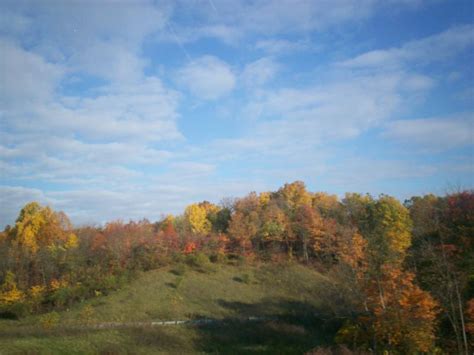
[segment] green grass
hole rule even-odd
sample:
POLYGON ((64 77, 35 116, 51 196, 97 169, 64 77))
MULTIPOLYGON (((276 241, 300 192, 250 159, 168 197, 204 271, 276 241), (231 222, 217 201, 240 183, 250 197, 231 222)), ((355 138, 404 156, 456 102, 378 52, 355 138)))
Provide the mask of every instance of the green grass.
POLYGON ((315 271, 297 264, 285 265, 265 264, 257 266, 213 265, 212 269, 205 273, 181 265, 143 273, 124 288, 108 296, 99 296, 60 313, 60 325, 52 329, 41 329, 39 316, 33 316, 17 321, 0 320, 0 354, 21 353, 110 353, 145 353, 269 353, 303 353, 318 345, 331 343, 335 328, 326 325, 315 314, 325 310, 321 300, 327 280, 315 271), (202 326, 185 326, 151 327, 105 330, 80 330, 70 327, 79 322, 127 322, 202 318, 206 317, 225 320, 224 322, 202 326), (276 317, 277 320, 247 323, 238 320, 250 316, 276 317))

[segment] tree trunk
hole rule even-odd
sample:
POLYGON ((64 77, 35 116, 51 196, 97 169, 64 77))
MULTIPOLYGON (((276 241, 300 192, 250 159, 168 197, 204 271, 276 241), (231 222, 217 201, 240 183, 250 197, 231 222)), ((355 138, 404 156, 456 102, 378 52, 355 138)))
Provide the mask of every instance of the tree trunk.
POLYGON ((458 307, 461 324, 461 330, 463 338, 464 352, 467 355, 468 355, 468 345, 465 324, 462 301, 461 296, 459 290, 458 284, 456 280, 454 280, 456 294, 458 303, 458 307))
POLYGON ((307 238, 305 237, 303 237, 303 257, 305 262, 307 263, 309 260, 308 251, 307 242, 307 238))

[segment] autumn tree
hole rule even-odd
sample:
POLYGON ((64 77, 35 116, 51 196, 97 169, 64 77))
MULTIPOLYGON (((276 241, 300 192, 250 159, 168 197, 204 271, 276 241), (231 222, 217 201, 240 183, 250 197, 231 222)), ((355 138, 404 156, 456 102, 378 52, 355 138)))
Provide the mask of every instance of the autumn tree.
POLYGON ((270 253, 273 252, 279 253, 282 244, 292 239, 292 235, 288 235, 292 232, 288 218, 275 202, 268 202, 262 209, 260 213, 260 218, 261 224, 258 233, 261 242, 262 248, 267 249, 270 253))
POLYGON ((249 195, 243 198, 236 200, 234 206, 234 212, 229 223, 228 232, 232 249, 245 255, 252 252, 253 242, 256 238, 261 224, 259 212, 260 205, 259 204, 259 199, 256 193, 250 193, 249 195))
POLYGON ((211 231, 212 225, 208 218, 208 209, 206 205, 194 204, 190 204, 192 205, 187 206, 184 214, 185 220, 190 231, 194 234, 206 234, 211 231))
POLYGON ((4 313, 7 312, 13 315, 17 315, 23 311, 22 306, 25 301, 26 297, 25 293, 19 289, 18 289, 16 280, 15 279, 16 277, 14 273, 10 271, 7 271, 5 276, 4 281, 0 288, 0 313, 4 313))
POLYGON ((387 262, 393 262, 397 263, 403 261, 406 255, 406 251, 411 244, 411 228, 412 224, 408 210, 396 199, 390 196, 382 195, 380 198, 369 205, 369 218, 370 220, 368 229, 366 233, 369 244, 369 249, 373 258, 373 263, 380 265, 387 262))
POLYGON ((311 207, 307 204, 303 204, 298 207, 295 213, 292 228, 301 244, 303 256, 303 260, 308 263, 310 247, 317 253, 323 249, 323 240, 324 236, 323 225, 323 221, 319 214, 311 207))
MULTIPOLYGON (((302 206, 307 206, 311 207, 312 201, 312 196, 307 190, 305 184, 301 181, 296 181, 292 183, 287 183, 274 194, 273 198, 278 204, 288 218, 289 224, 294 226, 298 209, 302 206)), ((292 258, 293 254, 293 250, 295 246, 295 242, 302 242, 302 240, 297 241, 293 228, 289 227, 286 234, 285 243, 289 257, 292 258)))
POLYGON ((450 347, 449 342, 452 338, 453 346, 459 353, 469 353, 470 349, 465 316, 465 309, 467 301, 474 296, 474 247, 473 243, 474 227, 474 193, 470 191, 466 191, 442 197, 428 195, 420 197, 414 197, 406 202, 414 222, 413 233, 414 237, 413 246, 410 250, 409 263, 417 273, 418 279, 423 287, 431 292, 441 305, 442 312, 441 321, 441 332, 445 347, 450 347))
POLYGON ((179 240, 179 236, 176 230, 175 225, 175 219, 173 215, 168 215, 161 221, 159 231, 157 238, 158 238, 164 253, 167 255, 171 252, 175 252, 179 250, 180 241, 179 240))
POLYGON ((306 205, 311 205, 312 201, 311 194, 307 190, 305 184, 301 181, 296 181, 292 183, 286 184, 281 188, 277 191, 277 195, 280 199, 283 208, 284 208, 290 213, 294 213, 299 206, 306 205))
POLYGON ((364 280, 364 286, 362 290, 364 297, 364 303, 359 315, 354 322, 349 322, 339 331, 338 340, 342 342, 354 343, 368 347, 377 352, 394 350, 403 353, 429 352, 433 348, 436 330, 437 303, 427 292, 420 289, 414 282, 415 275, 404 271, 392 265, 384 265, 382 277, 377 280, 370 278, 364 280), (383 289, 382 298, 379 290, 383 289))
POLYGON ((336 195, 331 195, 323 192, 320 192, 312 194, 312 207, 324 218, 340 219, 340 215, 342 211, 341 208, 341 203, 336 195))
POLYGON ((404 271, 403 266, 407 250, 411 244, 411 221, 408 210, 396 199, 383 195, 377 201, 370 197, 353 194, 346 196, 343 202, 346 208, 346 215, 352 225, 360 230, 362 236, 366 241, 364 262, 360 264, 354 262, 345 250, 342 260, 351 263, 352 267, 359 269, 354 275, 362 296, 356 299, 365 300, 358 306, 360 315, 356 317, 355 323, 348 323, 340 332, 340 338, 358 339, 376 351, 384 350, 396 350, 409 353, 429 351, 434 344, 437 309, 437 303, 430 295, 415 284, 414 274, 404 271))
POLYGON ((67 265, 67 259, 70 252, 78 246, 78 241, 77 237, 73 232, 71 223, 65 214, 61 212, 55 212, 49 207, 43 207, 36 202, 31 202, 24 206, 20 212, 14 227, 9 230, 7 238, 7 242, 10 246, 9 250, 11 263, 10 267, 16 270, 17 275, 20 286, 26 288, 33 283, 39 284, 40 283, 46 284, 50 278, 54 277, 54 274, 59 272, 59 265, 67 265))

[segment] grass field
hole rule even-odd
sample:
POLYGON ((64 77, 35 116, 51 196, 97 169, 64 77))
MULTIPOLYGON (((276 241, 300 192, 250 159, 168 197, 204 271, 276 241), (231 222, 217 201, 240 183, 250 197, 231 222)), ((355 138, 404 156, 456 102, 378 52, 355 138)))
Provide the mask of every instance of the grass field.
POLYGON ((144 354, 149 353, 266 353, 270 354, 285 353, 303 353, 317 346, 331 343, 334 335, 334 327, 323 322, 316 316, 325 310, 321 295, 327 286, 327 280, 317 272, 297 264, 283 265, 276 264, 248 265, 214 265, 205 272, 180 264, 176 266, 142 273, 124 288, 107 296, 99 296, 60 313, 58 325, 48 330, 41 326, 41 316, 34 316, 15 321, 11 320, 0 320, 0 354, 21 353, 107 353, 111 354, 122 353, 144 354), (90 325, 105 322, 122 322, 195 319, 193 318, 212 318, 224 321, 203 326, 180 325, 161 327, 136 327, 113 329, 74 328, 76 324, 86 322, 90 325), (265 316, 274 319, 260 322, 241 322, 242 317, 265 316))

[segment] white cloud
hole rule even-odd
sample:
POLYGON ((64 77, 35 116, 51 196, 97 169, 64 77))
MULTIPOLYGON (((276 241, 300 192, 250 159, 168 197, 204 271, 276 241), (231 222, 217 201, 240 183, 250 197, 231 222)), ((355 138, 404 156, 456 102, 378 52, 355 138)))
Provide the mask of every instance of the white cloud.
POLYGON ((3 9, 0 12, 0 33, 9 36, 15 35, 15 36, 23 34, 30 27, 31 23, 29 19, 25 16, 23 16, 8 9, 3 9))
POLYGON ((67 56, 86 49, 92 41, 113 39, 122 43, 127 46, 136 48, 141 45, 142 40, 147 36, 152 34, 163 28, 171 10, 171 6, 163 3, 158 8, 151 0, 123 1, 84 2, 80 1, 59 2, 54 0, 45 0, 40 2, 36 1, 18 1, 15 5, 8 2, 2 2, 6 9, 13 9, 16 14, 28 20, 27 30, 32 34, 39 33, 48 35, 38 39, 41 42, 54 43, 56 47, 60 47, 67 56))
POLYGON ((188 64, 178 72, 177 77, 178 82, 185 86, 192 94, 199 98, 207 100, 214 100, 230 93, 234 88, 236 81, 235 75, 228 64, 216 57, 212 56, 203 56, 188 64))
POLYGON ((0 76, 2 83, 0 86, 0 102, 3 109, 14 106, 24 106, 51 99, 55 88, 64 72, 64 68, 48 63, 41 57, 33 53, 28 52, 17 46, 12 42, 0 39, 0 76))
POLYGON ((410 74, 409 76, 408 74, 402 84, 406 90, 413 92, 422 91, 426 91, 434 87, 435 85, 435 80, 427 76, 418 74, 410 74))
POLYGON ((110 141, 115 139, 138 140, 143 142, 182 139, 182 137, 176 126, 177 113, 176 112, 179 96, 175 91, 166 89, 157 77, 149 77, 132 85, 120 85, 105 87, 98 97, 90 98, 71 97, 49 102, 45 100, 28 106, 18 105, 4 111, 4 122, 8 124, 10 128, 18 132, 35 132, 39 134, 46 134, 53 131, 57 134, 79 134, 83 137, 97 141, 110 141))
POLYGON ((76 53, 70 57, 69 62, 71 70, 75 70, 85 72, 108 80, 113 82, 124 83, 135 82, 143 78, 143 72, 147 63, 145 59, 142 58, 121 44, 108 41, 97 41, 90 44, 87 50, 76 53))
POLYGON ((314 86, 302 89, 284 89, 268 92, 263 99, 252 102, 247 108, 247 114, 253 116, 261 116, 273 119, 270 123, 265 123, 270 127, 280 127, 281 131, 294 132, 311 135, 315 140, 324 137, 328 139, 339 137, 349 137, 357 134, 362 130, 375 124, 388 117, 398 106, 401 100, 399 89, 403 77, 396 75, 389 76, 362 77, 350 79, 343 83, 337 82, 319 86, 314 86), (274 120, 284 119, 280 122, 274 120))
POLYGON ((427 63, 445 59, 451 57, 468 48, 474 45, 474 25, 463 25, 454 27, 435 35, 408 42, 400 47, 383 50, 375 50, 367 52, 356 57, 339 63, 340 66, 351 68, 364 68, 371 67, 390 68, 400 66, 408 62, 427 63))
POLYGON ((430 89, 429 80, 419 75, 397 72, 389 74, 354 76, 323 83, 316 83, 304 88, 267 89, 248 103, 241 113, 244 118, 250 118, 251 125, 245 134, 237 138, 217 139, 211 144, 210 151, 220 152, 215 159, 244 160, 254 159, 261 160, 263 156, 267 162, 271 158, 277 158, 281 161, 294 161, 300 158, 307 159, 329 149, 342 140, 355 138, 372 128, 381 126, 396 114, 404 110, 406 104, 415 96, 421 95, 430 89))
POLYGON ((246 65, 241 75, 241 79, 246 86, 250 88, 256 88, 261 86, 272 80, 280 68, 280 65, 271 58, 265 57, 257 60, 246 65))
POLYGON ((159 7, 155 6, 152 1, 144 0, 129 2, 86 2, 76 1, 60 2, 53 0, 39 1, 20 1, 15 4, 8 2, 0 4, 0 10, 5 10, 11 18, 7 23, 7 29, 8 35, 13 35, 12 26, 18 28, 16 32, 16 40, 25 48, 32 53, 38 54, 50 62, 54 62, 69 68, 67 69, 100 76, 108 80, 128 80, 135 79, 140 76, 145 63, 140 55, 142 43, 147 38, 163 30, 171 9, 171 4, 163 4, 159 7))
MULTIPOLYGON (((247 36, 256 35, 272 36, 280 34, 299 34, 314 31, 322 31, 334 27, 357 23, 371 17, 374 13, 382 8, 386 8, 390 11, 394 8, 413 8, 413 1, 401 0, 396 0, 388 2, 379 2, 372 0, 321 0, 317 1, 299 0, 261 0, 247 1, 225 0, 213 0, 212 4, 207 0, 197 0, 192 2, 185 0, 172 2, 175 6, 174 13, 185 18, 192 18, 192 26, 174 24, 175 32, 181 42, 194 41, 204 37, 212 37, 234 45, 247 36)), ((161 35, 161 39, 175 40, 175 34, 171 33, 167 35, 161 35)), ((421 1, 414 0, 417 4, 421 1)))
POLYGON ((405 145, 416 146, 424 151, 434 152, 446 150, 465 146, 474 145, 474 112, 471 112, 452 116, 419 119, 399 120, 388 123, 384 132, 383 136, 394 140, 405 145))

